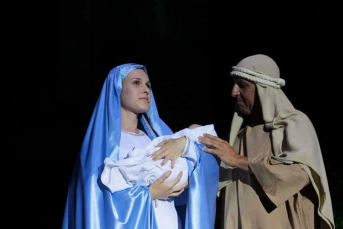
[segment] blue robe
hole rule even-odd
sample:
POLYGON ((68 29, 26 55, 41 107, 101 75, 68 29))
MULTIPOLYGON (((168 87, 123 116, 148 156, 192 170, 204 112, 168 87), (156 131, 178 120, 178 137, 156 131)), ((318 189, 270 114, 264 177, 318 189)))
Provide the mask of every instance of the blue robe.
MULTIPOLYGON (((132 71, 139 68, 147 72, 143 65, 131 63, 117 66, 111 70, 106 79, 94 110, 78 156, 74 168, 70 184, 66 203, 62 228, 67 229, 114 229, 119 228, 136 229, 156 229, 157 227, 152 197, 149 188, 144 186, 135 186, 112 194, 101 182, 100 178, 105 158, 109 157, 118 160, 119 156, 119 147, 121 132, 121 106, 120 97, 123 79, 132 71)), ((212 155, 201 151, 202 144, 196 146, 198 159, 196 164, 188 163, 189 169, 189 182, 188 187, 183 194, 175 198, 178 212, 185 229, 214 229, 216 209, 216 197, 219 179, 219 168, 217 159, 212 155)), ((140 128, 144 130, 151 139, 157 136, 173 134, 171 129, 160 119, 152 91, 151 92, 151 101, 149 110, 144 114, 140 115, 140 128)))

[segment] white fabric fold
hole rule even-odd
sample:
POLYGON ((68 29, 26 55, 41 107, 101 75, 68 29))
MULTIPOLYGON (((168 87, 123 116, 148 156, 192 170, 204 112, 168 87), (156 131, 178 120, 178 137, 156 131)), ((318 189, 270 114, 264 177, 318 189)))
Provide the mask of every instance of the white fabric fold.
MULTIPOLYGON (((150 156, 161 147, 156 147, 159 143, 167 139, 173 138, 174 139, 179 138, 185 135, 190 139, 190 146, 186 158, 190 159, 193 163, 196 163, 196 159, 195 142, 199 143, 197 138, 205 133, 217 136, 214 126, 212 125, 201 126, 194 129, 186 128, 171 135, 157 137, 148 144, 146 148, 135 147, 124 159, 118 160, 107 158, 104 161, 104 168, 101 176, 101 180, 104 185, 109 188, 112 193, 132 187, 135 185, 144 186, 148 186, 166 172, 170 171, 173 173, 164 181, 167 182, 174 180, 178 175, 180 171, 183 171, 183 176, 177 185, 183 184, 188 178, 188 171, 187 162, 185 158, 180 157, 176 160, 175 167, 171 169, 171 161, 169 161, 163 166, 161 166, 162 159, 155 161, 154 162, 150 156)), ((137 137, 138 142, 141 138, 137 137)))

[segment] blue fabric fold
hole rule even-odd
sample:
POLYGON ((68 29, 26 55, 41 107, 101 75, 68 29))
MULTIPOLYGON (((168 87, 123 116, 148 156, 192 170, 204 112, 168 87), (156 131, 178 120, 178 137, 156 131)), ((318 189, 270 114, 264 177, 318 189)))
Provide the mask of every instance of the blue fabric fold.
MULTIPOLYGON (((132 71, 139 68, 147 72, 145 66, 133 63, 119 65, 111 70, 105 81, 91 118, 78 156, 75 164, 68 192, 62 226, 63 229, 110 229, 123 228, 132 229, 136 228, 143 229, 157 229, 152 196, 148 187, 136 186, 112 194, 101 182, 100 178, 105 158, 109 157, 118 160, 119 156, 119 147, 121 132, 121 106, 120 97, 123 79, 132 71)), ((216 196, 219 180, 219 166, 214 156, 201 151, 201 146, 197 146, 198 163, 194 166, 188 163, 190 170, 189 184, 186 195, 175 198, 175 202, 185 207, 186 211, 178 213, 185 223, 185 229, 202 228, 214 228, 216 196)), ((140 117, 140 124, 151 139, 155 136, 159 136, 172 134, 172 130, 160 119, 154 97, 151 90, 151 104, 149 110, 140 117)))
POLYGON ((218 158, 201 150, 201 148, 206 147, 202 144, 196 143, 197 158, 197 162, 194 167, 188 160, 189 176, 189 185, 186 192, 175 199, 176 208, 181 219, 182 220, 183 228, 190 229, 197 229, 201 228, 208 229, 213 229, 215 225, 216 211, 216 197, 218 189, 219 175, 218 158), (185 204, 185 208, 181 207, 185 204))

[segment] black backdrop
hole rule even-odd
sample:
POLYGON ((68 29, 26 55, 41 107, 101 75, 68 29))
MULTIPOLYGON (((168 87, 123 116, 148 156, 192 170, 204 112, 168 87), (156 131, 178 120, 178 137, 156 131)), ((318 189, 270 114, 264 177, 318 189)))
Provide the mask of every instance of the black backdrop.
POLYGON ((279 64, 281 75, 286 81, 285 92, 296 108, 306 113, 314 124, 321 146, 328 176, 335 214, 336 223, 342 222, 343 212, 339 194, 342 187, 342 169, 339 157, 342 134, 339 130, 342 86, 342 55, 341 16, 337 13, 337 6, 320 3, 308 6, 290 5, 255 5, 232 3, 222 3, 218 1, 108 1, 60 1, 55 4, 44 1, 23 2, 13 1, 4 4, 3 49, 4 59, 1 88, 2 114, 0 148, 3 156, 4 180, 3 186, 8 194, 4 198, 8 210, 6 215, 13 228, 24 226, 36 228, 60 228, 68 186, 74 162, 103 82, 111 68, 122 63, 133 62, 146 64, 161 117, 175 131, 194 123, 203 124, 214 124, 219 136, 224 137, 228 133, 234 101, 230 96, 232 82, 229 75, 230 67, 246 56, 261 53, 269 55, 279 64))

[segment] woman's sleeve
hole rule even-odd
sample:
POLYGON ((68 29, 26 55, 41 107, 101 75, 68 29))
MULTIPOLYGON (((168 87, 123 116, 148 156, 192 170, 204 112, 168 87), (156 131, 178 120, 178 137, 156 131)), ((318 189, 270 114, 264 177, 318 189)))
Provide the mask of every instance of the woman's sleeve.
POLYGON ((198 162, 197 161, 196 144, 200 144, 199 140, 198 142, 198 137, 204 135, 202 134, 207 133, 216 136, 218 135, 214 129, 214 125, 212 123, 211 125, 207 125, 198 127, 194 129, 185 128, 177 133, 185 136, 187 140, 185 145, 184 150, 181 156, 189 159, 194 163, 198 162))
POLYGON ((113 193, 106 189, 101 182, 99 183, 97 176, 92 176, 85 180, 81 179, 73 179, 69 191, 64 214, 64 218, 62 226, 63 229, 73 229, 77 228, 92 229, 121 228, 129 228, 152 229, 157 228, 152 197, 149 187, 137 186, 113 193))
POLYGON ((189 159, 191 162, 196 163, 197 159, 197 156, 195 146, 195 142, 191 140, 190 139, 189 137, 185 135, 186 140, 187 138, 186 143, 184 149, 181 155, 181 157, 183 157, 189 159))

